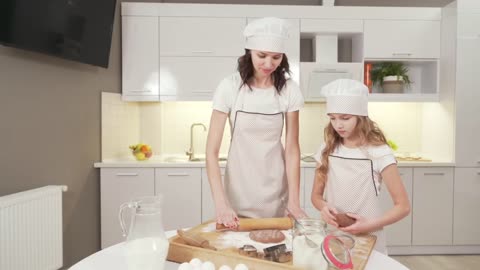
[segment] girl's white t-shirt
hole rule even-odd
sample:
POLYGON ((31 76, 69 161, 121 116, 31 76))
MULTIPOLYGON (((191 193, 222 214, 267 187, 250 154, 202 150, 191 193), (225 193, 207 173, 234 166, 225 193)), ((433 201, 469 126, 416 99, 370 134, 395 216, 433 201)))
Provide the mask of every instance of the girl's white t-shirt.
MULTIPOLYGON (((372 160, 373 166, 373 174, 375 183, 378 188, 378 192, 380 192, 382 179, 381 172, 389 165, 398 163, 397 162, 391 148, 387 145, 373 146, 369 146, 353 148, 349 148, 341 144, 333 151, 332 155, 347 158, 368 159, 372 160)), ((325 148, 325 144, 322 144, 314 156, 315 160, 321 165, 321 154, 324 148, 325 148)))
POLYGON ((230 124, 234 123, 237 110, 257 113, 272 114, 282 112, 291 112, 300 110, 304 104, 304 99, 299 87, 293 80, 289 79, 279 95, 273 86, 267 89, 257 88, 252 87, 252 91, 246 86, 239 89, 242 82, 239 72, 237 72, 221 80, 214 94, 212 108, 230 115, 230 124))

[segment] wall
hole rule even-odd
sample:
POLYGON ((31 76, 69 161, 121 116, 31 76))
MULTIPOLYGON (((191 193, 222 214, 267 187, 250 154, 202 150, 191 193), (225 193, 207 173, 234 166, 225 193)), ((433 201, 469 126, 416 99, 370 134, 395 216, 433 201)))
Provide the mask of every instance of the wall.
MULTIPOLYGON (((120 102, 120 94, 110 94, 108 99, 124 106, 116 106, 116 110, 109 110, 106 115, 102 115, 104 123, 103 130, 115 127, 112 137, 106 136, 107 132, 102 136, 103 154, 103 159, 121 158, 130 157, 128 145, 140 142, 151 144, 155 155, 184 155, 190 144, 190 127, 192 123, 203 123, 208 129, 211 112, 211 102, 174 102, 152 103, 132 103, 120 102), (133 122, 124 120, 125 110, 130 108, 129 116, 139 114, 139 131, 138 136, 132 136, 132 130, 137 124, 127 124, 133 122), (140 113, 136 113, 139 109, 140 113)), ((440 161, 451 161, 453 157, 452 150, 453 138, 451 133, 452 123, 449 114, 440 103, 390 103, 370 102, 369 107, 369 115, 380 127, 384 132, 387 138, 395 141, 399 147, 398 152, 403 153, 417 154, 440 161), (436 134, 442 134, 445 136, 433 136, 436 134)), ((323 141, 323 130, 328 122, 328 118, 325 113, 325 103, 306 103, 304 107, 300 112, 300 146, 303 154, 311 154, 315 152, 323 141)), ((207 136, 207 132, 197 126, 194 130, 194 144, 195 154, 204 155, 207 136)), ((230 129, 227 123, 224 134, 220 154, 227 156, 230 138, 230 129)))
POLYGON ((68 266, 97 251, 100 246, 99 170, 93 168, 93 163, 101 159, 100 139, 101 91, 120 92, 121 84, 119 5, 118 4, 111 49, 109 68, 105 69, 32 52, 0 46, 0 139, 2 146, 0 153, 0 168, 2 175, 0 183, 0 196, 52 184, 68 185, 68 192, 63 194, 64 254, 64 265, 68 266))

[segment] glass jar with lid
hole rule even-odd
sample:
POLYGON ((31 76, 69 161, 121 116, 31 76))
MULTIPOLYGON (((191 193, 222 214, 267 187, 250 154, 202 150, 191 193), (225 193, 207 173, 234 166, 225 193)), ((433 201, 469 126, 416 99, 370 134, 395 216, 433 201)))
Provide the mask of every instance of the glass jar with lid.
POLYGON ((327 234, 324 228, 324 223, 321 219, 307 218, 296 221, 293 230, 292 248, 293 254, 293 266, 303 267, 307 270, 347 269, 353 269, 353 266, 350 253, 341 240, 334 235, 330 234, 327 234))

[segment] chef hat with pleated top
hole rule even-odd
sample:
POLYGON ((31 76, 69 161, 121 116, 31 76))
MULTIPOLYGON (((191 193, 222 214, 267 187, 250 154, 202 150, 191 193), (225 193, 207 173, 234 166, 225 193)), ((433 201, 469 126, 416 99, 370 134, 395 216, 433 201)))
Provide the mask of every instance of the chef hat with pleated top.
POLYGON ((273 17, 264 17, 266 18, 257 19, 248 24, 244 30, 244 34, 246 41, 245 48, 247 49, 281 53, 285 53, 286 49, 286 42, 289 36, 289 26, 286 20, 281 19, 273 17))
POLYGON ((348 79, 338 79, 333 81, 322 87, 321 92, 326 98, 327 103, 326 110, 327 114, 332 113, 347 114, 363 116, 368 116, 368 87, 359 81, 348 79))

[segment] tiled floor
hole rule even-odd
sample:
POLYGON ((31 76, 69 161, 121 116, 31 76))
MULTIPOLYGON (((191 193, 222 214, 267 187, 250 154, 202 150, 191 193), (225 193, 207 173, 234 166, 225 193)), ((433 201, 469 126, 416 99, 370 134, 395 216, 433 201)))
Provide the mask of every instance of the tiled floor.
POLYGON ((391 257, 403 264, 407 267, 412 270, 476 270, 480 269, 480 255, 441 255, 443 256, 435 255, 429 256, 393 256, 391 257))

